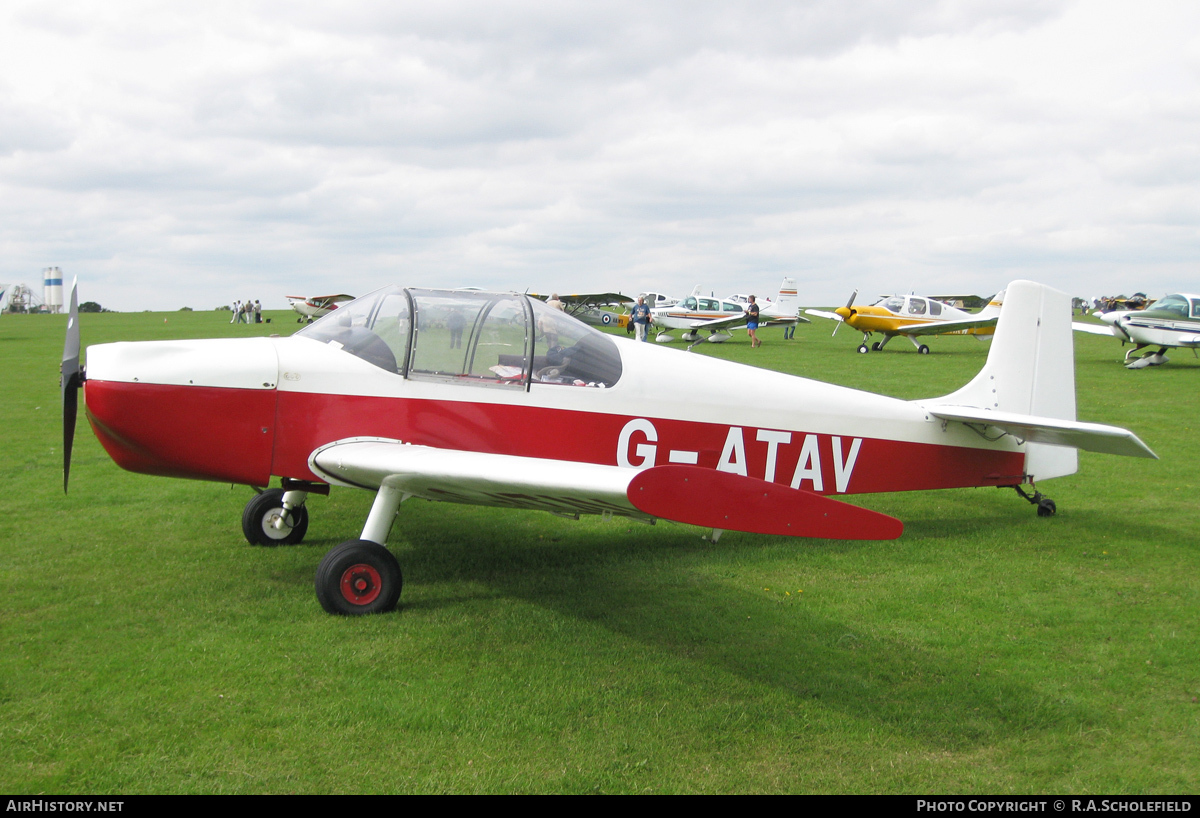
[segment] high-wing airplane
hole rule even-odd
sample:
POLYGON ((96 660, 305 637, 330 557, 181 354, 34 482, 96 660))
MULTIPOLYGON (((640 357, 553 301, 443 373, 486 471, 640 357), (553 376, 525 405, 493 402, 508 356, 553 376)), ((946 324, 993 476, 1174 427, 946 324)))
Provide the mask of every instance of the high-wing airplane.
MULTIPOLYGON (((706 298, 700 295, 699 284, 689 296, 673 306, 652 309, 653 323, 658 330, 655 341, 663 343, 675 340, 668 331, 672 329, 680 329, 685 331, 681 338, 693 346, 702 341, 720 343, 732 337, 728 331, 746 325, 745 305, 731 299, 706 298), (700 334, 705 331, 711 333, 706 337, 700 334)), ((800 310, 795 278, 783 278, 778 299, 760 306, 760 326, 811 322, 798 314, 800 310)))
MULTIPOLYGON (((585 293, 583 294, 560 294, 557 299, 564 304, 564 312, 592 325, 607 326, 619 324, 619 314, 600 308, 608 306, 620 306, 632 303, 636 300, 620 293, 585 293)), ((530 297, 546 302, 551 296, 543 294, 529 293, 530 297)))
POLYGON ((1137 369, 1160 365, 1167 362, 1166 351, 1170 348, 1191 348, 1195 354, 1200 344, 1200 295, 1177 293, 1168 295, 1154 302, 1146 309, 1112 311, 1097 315, 1107 326, 1078 322, 1071 324, 1075 330, 1096 334, 1117 336, 1124 343, 1131 342, 1136 345, 1125 353, 1126 368, 1137 369), (1158 350, 1130 361, 1130 357, 1148 346, 1159 346, 1158 350))
POLYGON ((299 315, 297 323, 306 321, 311 324, 314 319, 323 317, 343 303, 353 301, 355 297, 347 294, 330 295, 309 297, 297 296, 286 296, 290 305, 299 315))
POLYGON ((833 331, 835 335, 843 322, 862 332, 864 340, 856 350, 860 353, 882 350, 892 338, 901 335, 908 338, 921 354, 929 354, 929 347, 918 340, 921 336, 948 334, 992 335, 1004 296, 1003 291, 996 294, 981 312, 973 314, 957 309, 932 298, 914 295, 885 297, 868 307, 854 307, 853 303, 858 293, 856 289, 846 305, 832 312, 807 308, 806 313, 839 322, 833 331), (883 333, 884 339, 867 346, 871 336, 875 332, 883 333))
POLYGON ((1077 448, 1122 455, 1156 457, 1132 431, 1077 421, 1068 296, 1032 282, 1013 282, 984 368, 970 383, 948 396, 907 401, 704 357, 691 357, 603 333, 522 294, 386 288, 364 296, 289 337, 111 343, 90 347, 82 370, 75 288, 63 358, 64 490, 68 482, 77 390, 82 386, 91 427, 115 463, 134 472, 248 485, 259 492, 244 508, 241 531, 253 545, 299 543, 309 526, 308 497, 337 485, 376 492, 362 533, 327 552, 316 572, 316 596, 331 614, 365 614, 393 609, 401 593, 402 570, 385 545, 402 502, 410 498, 556 512, 670 520, 714 529, 822 538, 889 539, 901 536, 902 521, 834 498, 838 495, 973 486, 1013 487, 1047 516, 1055 504, 1029 485, 1077 471, 1077 448), (537 327, 548 312, 555 312, 557 345, 548 348, 537 327), (455 346, 446 318, 451 312, 464 318, 464 341, 455 346), (274 475, 282 487, 264 490, 274 475))

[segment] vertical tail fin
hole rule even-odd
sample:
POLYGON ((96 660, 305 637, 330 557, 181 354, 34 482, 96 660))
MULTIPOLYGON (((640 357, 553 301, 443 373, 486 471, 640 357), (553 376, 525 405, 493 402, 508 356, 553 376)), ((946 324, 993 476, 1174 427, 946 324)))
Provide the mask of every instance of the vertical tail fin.
POLYGON ((774 304, 774 312, 780 315, 798 315, 800 307, 796 278, 784 277, 781 284, 777 300, 774 304))
MULTIPOLYGON (((1076 421, 1073 344, 1071 325, 1071 299, 1066 293, 1028 281, 1014 281, 992 300, 1004 299, 987 362, 980 373, 963 388, 930 404, 968 406, 986 410, 1070 421, 1076 421)), ((1077 449, 1027 441, 1025 471, 1032 479, 1047 479, 1074 473, 1077 469, 1077 449)))
POLYGON ((989 317, 999 315, 1006 297, 1006 290, 1001 290, 993 295, 985 306, 977 315, 981 317, 989 317))

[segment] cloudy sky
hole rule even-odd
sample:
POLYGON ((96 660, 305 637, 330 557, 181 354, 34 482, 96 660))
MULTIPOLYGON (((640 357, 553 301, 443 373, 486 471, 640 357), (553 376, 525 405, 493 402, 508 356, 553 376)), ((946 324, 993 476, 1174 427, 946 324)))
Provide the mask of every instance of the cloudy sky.
POLYGON ((723 2, 499 2, 275 2, 6 1, 0 8, 0 282, 38 282, 50 264, 81 280, 81 297, 119 310, 204 308, 248 297, 282 308, 285 294, 362 293, 386 284, 573 291, 654 289, 775 292, 783 275, 795 275, 807 304, 841 303, 856 286, 864 297, 900 291, 991 293, 1013 278, 1033 278, 1077 294, 1200 289, 1200 6, 1195 0, 999 0, 723 2))

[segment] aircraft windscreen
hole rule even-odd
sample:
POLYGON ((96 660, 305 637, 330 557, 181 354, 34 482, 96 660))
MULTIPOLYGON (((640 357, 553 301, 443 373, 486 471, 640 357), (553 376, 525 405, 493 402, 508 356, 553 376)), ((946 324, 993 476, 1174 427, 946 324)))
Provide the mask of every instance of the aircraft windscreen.
POLYGON ((451 381, 458 384, 514 386, 533 383, 607 388, 615 385, 623 369, 617 345, 609 336, 556 309, 520 294, 485 293, 476 291, 405 289, 391 286, 350 302, 295 334, 333 345, 387 371, 400 373, 411 379, 451 381))
POLYGON ((1176 313, 1183 318, 1189 317, 1189 303, 1187 299, 1181 295, 1173 294, 1164 297, 1154 302, 1148 309, 1151 311, 1163 311, 1176 313))
POLYGON ((537 300, 531 302, 536 322, 537 332, 533 365, 533 383, 605 388, 614 386, 622 374, 621 357, 616 343, 610 336, 537 300))
POLYGON ((331 344, 374 365, 394 373, 402 372, 407 356, 411 315, 408 299, 401 288, 393 286, 376 291, 339 307, 295 334, 331 344))

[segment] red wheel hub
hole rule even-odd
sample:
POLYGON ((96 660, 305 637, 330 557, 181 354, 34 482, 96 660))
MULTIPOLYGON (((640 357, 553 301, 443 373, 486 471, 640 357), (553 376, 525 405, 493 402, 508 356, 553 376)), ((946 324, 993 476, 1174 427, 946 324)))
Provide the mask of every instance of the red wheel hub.
POLYGON ((382 590, 382 580, 378 571, 373 567, 367 564, 356 564, 349 567, 343 572, 340 583, 341 594, 349 603, 356 605, 367 605, 374 601, 380 594, 382 590))

